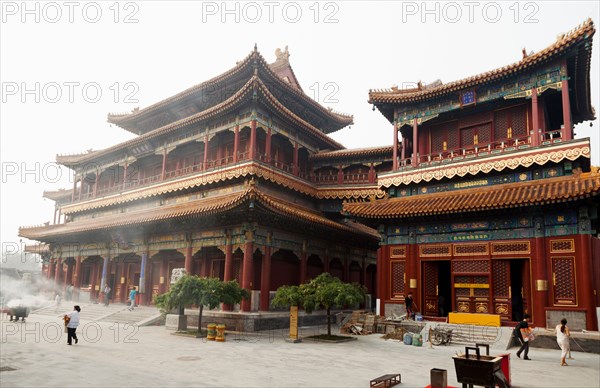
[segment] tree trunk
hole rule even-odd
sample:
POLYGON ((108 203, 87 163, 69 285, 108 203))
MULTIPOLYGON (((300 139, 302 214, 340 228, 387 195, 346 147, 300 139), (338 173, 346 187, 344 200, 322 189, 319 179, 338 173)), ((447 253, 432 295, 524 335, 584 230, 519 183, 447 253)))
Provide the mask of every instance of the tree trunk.
POLYGON ((330 336, 331 336, 331 321, 330 308, 328 307, 326 311, 327 311, 327 335, 330 336))
POLYGON ((197 338, 203 337, 202 336, 202 321, 203 305, 200 305, 199 308, 198 327, 197 338))

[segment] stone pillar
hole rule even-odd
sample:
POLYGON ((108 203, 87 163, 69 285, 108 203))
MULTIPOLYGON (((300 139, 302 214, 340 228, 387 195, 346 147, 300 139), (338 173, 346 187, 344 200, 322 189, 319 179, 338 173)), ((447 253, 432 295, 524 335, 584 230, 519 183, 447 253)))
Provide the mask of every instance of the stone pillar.
POLYGON ((97 283, 98 267, 98 263, 96 262, 92 265, 91 274, 91 279, 90 284, 91 288, 90 293, 90 300, 92 301, 96 301, 98 293, 96 289, 97 283))
POLYGON ((270 232, 267 236, 267 244, 265 247, 265 253, 263 256, 261 266, 261 278, 260 307, 260 311, 269 311, 269 304, 270 284, 271 276, 270 278, 271 266, 271 252, 272 248, 270 245, 272 242, 272 235, 270 232))
POLYGON ((532 129, 531 133, 532 139, 532 146, 538 146, 540 143, 540 135, 539 114, 539 110, 538 97, 537 88, 533 87, 532 90, 532 129))
MULTIPOLYGON (((252 286, 253 272, 253 251, 254 231, 246 231, 244 253, 243 263, 242 270, 242 287, 252 292, 253 284, 252 286)), ((244 312, 249 312, 251 309, 251 300, 242 300, 241 305, 241 310, 244 312)))
POLYGON ((417 119, 415 118, 413 122, 413 157, 412 155, 413 162, 413 166, 416 167, 419 165, 418 150, 418 128, 417 119))
POLYGON ((396 124, 394 124, 393 127, 393 165, 392 170, 394 171, 398 170, 398 128, 396 124))
POLYGON ((573 132, 571 116, 569 91, 568 82, 566 79, 562 81, 562 87, 561 91, 562 95, 562 106, 564 127, 562 133, 562 138, 566 141, 573 139, 573 132))

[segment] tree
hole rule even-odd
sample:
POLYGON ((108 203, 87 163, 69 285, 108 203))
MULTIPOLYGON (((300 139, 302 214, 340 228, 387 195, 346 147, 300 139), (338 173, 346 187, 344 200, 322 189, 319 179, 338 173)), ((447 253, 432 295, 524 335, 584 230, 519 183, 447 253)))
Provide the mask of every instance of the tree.
POLYGON ((327 324, 328 336, 331 336, 331 308, 335 306, 344 306, 353 305, 365 301, 365 291, 364 287, 358 284, 343 283, 340 279, 333 277, 328 273, 323 273, 309 282, 298 286, 283 286, 278 289, 272 303, 275 306, 302 306, 307 313, 311 312, 322 307, 326 309, 327 317, 327 324))
POLYGON ((164 313, 183 306, 198 305, 199 307, 198 330, 197 337, 201 336, 202 315, 204 306, 208 306, 210 310, 218 307, 221 303, 230 304, 234 304, 238 303, 243 299, 247 299, 251 296, 248 291, 240 287, 237 281, 232 281, 224 282, 217 278, 213 278, 199 277, 195 275, 184 275, 179 281, 174 284, 168 292, 155 297, 155 304, 164 313))

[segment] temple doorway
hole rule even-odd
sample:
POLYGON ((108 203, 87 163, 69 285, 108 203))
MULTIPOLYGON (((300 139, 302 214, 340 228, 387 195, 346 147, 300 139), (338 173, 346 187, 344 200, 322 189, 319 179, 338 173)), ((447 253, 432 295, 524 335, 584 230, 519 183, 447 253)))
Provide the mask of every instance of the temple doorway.
POLYGON ((529 313, 530 277, 529 260, 516 258, 512 259, 493 260, 493 288, 494 312, 501 315, 501 319, 509 321, 522 321, 524 313, 529 313))
POLYGON ((417 306, 426 316, 441 317, 445 317, 452 308, 451 272, 450 260, 438 260, 434 261, 423 261, 423 296, 424 306, 417 306))

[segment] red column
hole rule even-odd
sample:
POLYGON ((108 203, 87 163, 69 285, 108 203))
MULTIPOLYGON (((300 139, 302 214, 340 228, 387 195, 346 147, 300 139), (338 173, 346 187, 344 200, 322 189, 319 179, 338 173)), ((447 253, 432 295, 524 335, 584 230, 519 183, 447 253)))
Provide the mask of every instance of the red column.
POLYGON ((167 156, 167 149, 165 148, 163 152, 163 157, 161 175, 161 180, 163 180, 165 179, 165 175, 167 156))
POLYGON ((238 162, 239 139, 239 125, 236 125, 234 131, 234 145, 233 154, 234 152, 233 158, 233 162, 236 163, 238 162))
POLYGON ((49 261, 47 275, 47 279, 51 279, 54 277, 55 273, 55 258, 50 258, 49 261))
POLYGON ((91 273, 91 279, 90 283, 91 287, 90 294, 90 300, 92 301, 96 300, 97 294, 97 292, 95 288, 97 284, 98 267, 98 263, 94 263, 92 266, 91 273))
POLYGON ((126 187, 127 179, 127 175, 128 165, 127 160, 124 165, 123 180, 123 189, 127 188, 126 187))
POLYGON ((265 146, 266 160, 267 163, 270 163, 271 159, 271 138, 272 134, 270 126, 267 131, 266 142, 265 146))
POLYGON ((324 260, 324 272, 330 273, 330 257, 329 252, 330 251, 326 250, 324 260))
POLYGON ((293 175, 298 175, 298 143, 296 142, 294 143, 293 160, 293 175))
POLYGON ((385 315, 385 306, 384 302, 385 298, 384 265, 384 250, 387 249, 386 246, 380 246, 377 251, 376 274, 377 283, 375 289, 376 297, 379 301, 380 308, 379 315, 385 315))
POLYGON ((341 164, 338 168, 338 181, 337 183, 341 185, 343 183, 344 178, 343 171, 341 164))
POLYGON ((533 87, 532 90, 532 135, 531 133, 532 139, 532 146, 538 146, 540 143, 540 135, 539 114, 538 97, 537 88, 533 87))
POLYGON ((70 259, 67 263, 67 270, 66 275, 64 281, 64 285, 67 286, 73 283, 73 264, 74 264, 70 259))
POLYGON ((77 175, 78 174, 74 173, 74 182, 72 194, 71 199, 72 202, 76 201, 75 200, 75 195, 77 183, 78 180, 77 175))
POLYGON ((57 259, 55 270, 55 278, 54 276, 56 286, 60 286, 61 278, 63 270, 62 262, 61 258, 57 258, 56 261, 57 259))
POLYGON ((534 248, 532 254, 532 261, 531 265, 533 282, 533 288, 532 293, 533 305, 530 312, 533 324, 543 327, 546 323, 545 311, 545 307, 549 306, 548 301, 548 282, 546 260, 545 237, 536 237, 533 242, 534 244, 534 248))
POLYGON ((372 162, 370 165, 368 179, 369 183, 375 183, 375 176, 374 165, 372 162))
POLYGON ((343 267, 344 265, 343 271, 343 275, 344 279, 343 280, 344 282, 348 282, 350 281, 349 266, 349 260, 347 259, 343 259, 343 267))
MULTIPOLYGON (((252 292, 253 266, 253 231, 246 231, 246 239, 244 251, 242 280, 242 287, 252 292)), ((248 313, 251 309, 251 300, 243 300, 241 304, 241 310, 248 313)))
POLYGON ((56 224, 57 223, 56 220, 58 208, 57 207, 55 203, 55 206, 53 220, 53 224, 56 224))
POLYGON ((81 286, 82 264, 81 266, 82 257, 77 255, 76 259, 74 276, 73 277, 73 284, 75 289, 77 289, 81 287, 81 286))
MULTIPOLYGON (((260 304, 260 311, 269 311, 269 299, 270 287, 271 255, 271 247, 267 245, 265 248, 265 253, 263 256, 261 266, 261 281, 260 304)), ((270 236, 267 239, 267 244, 270 244, 270 236)))
MULTIPOLYGON (((228 234, 226 237, 225 255, 224 270, 224 281, 229 281, 233 280, 233 263, 232 250, 233 246, 231 244, 231 236, 228 234)), ((224 311, 232 311, 232 305, 223 304, 221 309, 224 311)))
POLYGON ((573 139, 573 131, 571 117, 570 102, 568 82, 566 79, 562 81, 562 106, 564 127, 563 130, 562 137, 565 141, 573 139))
POLYGON ((203 171, 206 170, 207 166, 208 150, 208 135, 205 136, 204 146, 203 165, 203 171))
POLYGON ((186 273, 191 275, 193 271, 192 250, 191 240, 186 248, 185 259, 185 263, 184 265, 186 273))
POLYGON ((393 126, 394 133, 393 134, 393 171, 396 171, 398 168, 398 129, 395 123, 393 126))
POLYGON ((300 284, 304 284, 307 280, 307 253, 306 251, 307 243, 306 239, 303 243, 303 248, 300 257, 300 284))
POLYGON ((417 258, 418 254, 418 245, 416 242, 416 237, 410 238, 410 243, 409 247, 410 253, 407 264, 407 279, 408 283, 407 288, 407 292, 413 292, 414 299, 417 303, 418 307, 421 308, 420 303, 419 296, 417 292, 418 284, 417 278, 418 270, 418 262, 417 258))
POLYGON ((256 146, 256 130, 257 122, 255 119, 251 121, 251 125, 250 144, 250 148, 249 153, 250 151, 250 159, 254 159, 255 158, 256 146))
POLYGON ((591 246, 591 236, 587 234, 578 234, 576 237, 579 248, 579 255, 576 256, 576 260, 579 261, 579 276, 576 271, 575 277, 580 279, 580 288, 576 291, 580 292, 582 305, 586 310, 586 319, 587 325, 586 330, 598 330, 596 313, 595 298, 592 278, 593 274, 591 246))
POLYGON ((403 137, 402 139, 401 148, 401 160, 404 160, 406 157, 406 138, 403 137))
POLYGON ((160 285, 160 293, 164 293, 168 291, 167 284, 168 286, 168 262, 167 258, 164 257, 160 260, 162 260, 161 265, 161 271, 160 276, 163 281, 160 285))
POLYGON ((419 165, 418 152, 418 127, 417 120, 415 117, 413 124, 413 158, 412 156, 413 162, 413 166, 416 167, 419 165))
POLYGON ((78 200, 81 200, 83 189, 83 182, 84 184, 83 174, 80 179, 80 184, 78 196, 78 200))
POLYGON ((94 185, 94 191, 93 193, 94 199, 97 195, 98 184, 100 179, 100 174, 97 170, 94 185))

